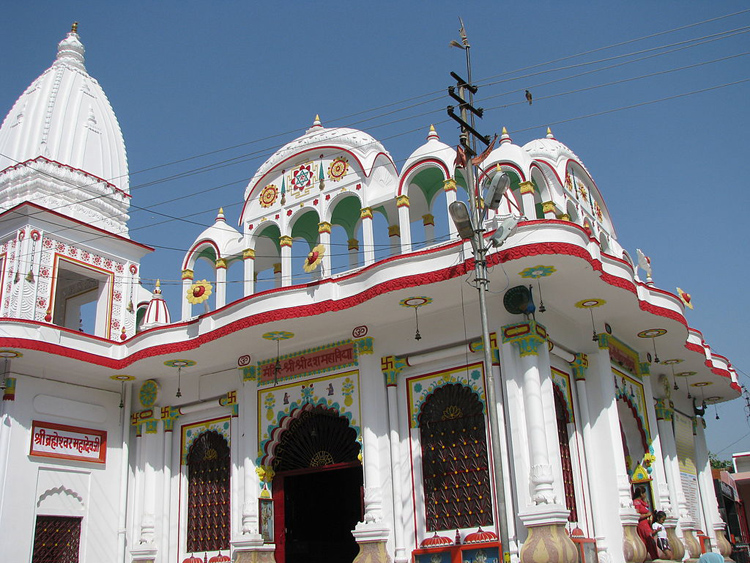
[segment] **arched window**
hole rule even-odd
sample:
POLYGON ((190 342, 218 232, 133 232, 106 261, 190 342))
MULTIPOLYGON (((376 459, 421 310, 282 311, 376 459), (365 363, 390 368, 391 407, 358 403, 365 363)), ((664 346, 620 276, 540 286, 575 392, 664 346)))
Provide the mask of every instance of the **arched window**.
POLYGON ((466 386, 457 383, 444 385, 432 393, 423 405, 419 419, 423 468, 423 480, 426 508, 426 525, 428 531, 447 530, 493 524, 489 467, 483 407, 476 393, 466 386))
POLYGON ((230 548, 230 450, 226 439, 214 431, 207 431, 200 435, 191 446, 187 456, 188 488, 187 541, 186 551, 191 552, 204 551, 213 551, 230 548))
POLYGON ((578 521, 573 472, 570 447, 569 442, 568 425, 570 419, 566 403, 559 388, 555 384, 554 388, 555 408, 556 413, 559 445, 561 459, 565 500, 566 507, 570 512, 568 520, 572 522, 578 521))

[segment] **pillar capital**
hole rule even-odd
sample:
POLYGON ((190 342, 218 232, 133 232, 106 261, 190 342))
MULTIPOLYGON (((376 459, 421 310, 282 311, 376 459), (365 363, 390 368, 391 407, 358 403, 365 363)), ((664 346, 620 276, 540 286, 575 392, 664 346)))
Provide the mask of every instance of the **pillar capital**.
POLYGON ((671 421, 673 417, 673 407, 672 402, 668 399, 656 399, 655 404, 655 412, 657 420, 671 421))
POLYGON ((435 222, 434 215, 428 213, 422 216, 423 220, 423 225, 426 226, 434 226, 435 222))
POLYGON ((3 394, 3 401, 15 401, 16 382, 16 378, 12 377, 7 377, 5 380, 5 388, 3 394))
POLYGON ((531 320, 521 323, 519 323, 503 327, 503 343, 508 343, 515 344, 519 351, 520 357, 531 356, 538 356, 538 346, 547 341, 547 335, 545 327, 535 321, 531 320))
POLYGON ((189 269, 183 269, 182 272, 181 279, 184 280, 193 280, 194 276, 194 274, 193 270, 189 269))
POLYGON ((386 356, 381 358, 381 370, 385 377, 387 386, 395 386, 397 382, 397 375, 407 366, 407 362, 403 359, 392 356, 386 356))
POLYGON ((588 356, 583 353, 576 353, 574 359, 570 364, 572 368, 575 381, 585 381, 587 368, 588 368, 588 356))
POLYGON ((331 233, 331 223, 326 221, 323 221, 318 223, 318 232, 321 233, 331 233))
POLYGON ((174 428, 174 424, 180 416, 179 408, 172 407, 168 406, 163 406, 165 407, 161 407, 161 418, 165 432, 172 432, 174 428))
POLYGON ((352 239, 348 239, 347 243, 349 252, 350 251, 358 251, 359 249, 359 240, 355 238, 350 238, 352 239))
POLYGON ((447 178, 449 179, 444 180, 443 184, 444 184, 443 188, 445 192, 449 192, 451 191, 455 192, 457 191, 457 187, 455 179, 451 178, 447 178))
POLYGON ((553 201, 546 201, 542 203, 542 209, 544 214, 553 213, 553 215, 556 211, 555 205, 553 201))
POLYGON ((534 193, 535 188, 533 182, 529 181, 524 181, 526 182, 521 182, 519 185, 520 192, 523 196, 523 194, 534 193))
POLYGON ((215 268, 218 269, 226 269, 227 267, 227 263, 225 259, 221 258, 220 258, 215 261, 215 268))
POLYGON ((410 201, 408 196, 406 195, 398 195, 396 199, 397 207, 409 207, 410 205, 410 201))
POLYGON ((390 225, 388 228, 388 233, 389 237, 400 237, 400 229, 399 225, 390 225))
POLYGON ((372 220, 373 219, 373 215, 372 210, 370 207, 365 207, 360 210, 360 217, 363 219, 368 219, 372 220))
POLYGON ((291 247, 292 245, 293 240, 290 236, 286 235, 281 235, 279 238, 280 246, 283 247, 291 247))
POLYGON ((248 259, 255 259, 255 250, 253 249, 248 248, 248 249, 243 250, 243 259, 247 260, 248 259))

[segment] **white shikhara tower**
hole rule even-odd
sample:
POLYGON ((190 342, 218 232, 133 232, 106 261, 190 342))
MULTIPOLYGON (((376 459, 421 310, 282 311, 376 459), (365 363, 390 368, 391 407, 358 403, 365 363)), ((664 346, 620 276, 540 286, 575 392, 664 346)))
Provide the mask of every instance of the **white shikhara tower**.
POLYGON ((135 334, 136 308, 141 299, 138 281, 139 261, 150 249, 129 239, 127 224, 130 194, 125 146, 117 119, 104 92, 98 82, 88 74, 84 65, 84 50, 75 25, 60 43, 55 62, 31 84, 15 103, 0 128, 0 216, 3 220, 0 240, 0 316, 51 323, 75 330, 80 328, 82 306, 95 301, 96 324, 89 332, 106 339, 119 340, 135 334))

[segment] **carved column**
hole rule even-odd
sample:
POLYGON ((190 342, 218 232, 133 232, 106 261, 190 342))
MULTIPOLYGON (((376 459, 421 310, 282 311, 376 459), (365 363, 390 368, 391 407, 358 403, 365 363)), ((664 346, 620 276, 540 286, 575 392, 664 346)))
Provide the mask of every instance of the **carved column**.
POLYGON ((364 247, 364 265, 366 266, 375 262, 375 252, 373 226, 373 216, 371 208, 366 207, 361 209, 360 216, 362 223, 362 232, 364 247))
POLYGON ((603 482, 592 485, 598 489, 595 493, 607 498, 610 503, 615 502, 619 509, 620 523, 619 528, 611 519, 600 520, 605 533, 609 539, 609 557, 616 562, 621 557, 628 563, 642 563, 647 556, 645 545, 638 536, 636 530, 639 518, 633 506, 631 490, 626 468, 616 397, 616 392, 610 359, 608 334, 598 334, 597 338, 598 352, 588 355, 591 368, 589 381, 594 384, 597 391, 596 398, 590 395, 593 405, 598 411, 595 424, 595 437, 600 443, 597 461, 597 472, 601 471, 603 482), (622 547, 622 556, 618 554, 618 542, 622 547))
POLYGON ((170 534, 172 527, 170 524, 173 514, 170 508, 171 500, 171 492, 173 448, 173 436, 174 424, 179 416, 179 410, 167 406, 161 408, 161 417, 164 432, 162 494, 162 544, 163 560, 167 561, 169 557, 170 539, 170 534))
POLYGON ((292 285, 292 243, 293 241, 291 237, 286 235, 282 235, 279 240, 280 244, 281 262, 281 286, 286 287, 292 285))
POLYGON ((554 492, 554 481, 545 429, 541 379, 539 367, 539 346, 546 345, 546 329, 534 321, 503 327, 503 342, 512 344, 519 354, 522 373, 522 390, 530 465, 531 497, 534 504, 518 514, 529 532, 520 553, 520 563, 534 563, 540 560, 567 563, 577 563, 577 551, 565 528, 569 511, 559 503, 554 492))
POLYGON ((672 465, 676 460, 676 449, 671 421, 673 412, 669 405, 670 401, 667 397, 655 399, 655 413, 657 422, 659 450, 661 454, 656 456, 656 466, 662 466, 664 472, 669 499, 670 510, 664 524, 673 554, 673 560, 681 561, 685 553, 685 547, 678 534, 679 510, 678 494, 672 470, 672 465))
POLYGON ((192 315, 191 303, 187 301, 186 296, 193 282, 194 275, 193 270, 186 269, 182 271, 182 297, 181 301, 182 305, 182 310, 181 320, 184 321, 188 320, 192 315))
POLYGON ((381 358, 381 369, 385 378, 387 396, 389 427, 389 438, 392 470, 393 496, 393 524, 395 544, 395 563, 405 563, 409 560, 404 543, 404 530, 406 525, 403 520, 403 508, 404 504, 402 482, 400 450, 401 446, 400 425, 398 411, 398 400, 397 381, 398 375, 406 365, 406 361, 398 359, 393 356, 389 356, 381 358))
POLYGON ((701 417, 695 417, 694 422, 695 434, 694 438, 696 459, 696 465, 698 472, 698 482, 705 523, 705 532, 711 539, 713 551, 718 551, 727 559, 731 554, 731 546, 724 535, 724 529, 725 525, 718 511, 718 503, 715 492, 705 436, 705 420, 701 417))
POLYGON ((385 434, 387 426, 382 418, 382 407, 386 401, 383 385, 378 378, 368 376, 377 369, 372 352, 371 339, 368 339, 370 346, 360 346, 359 353, 360 378, 364 449, 363 456, 365 491, 365 510, 364 521, 358 524, 352 533, 361 548, 353 563, 390 563, 390 558, 387 553, 386 546, 391 531, 383 518, 382 503, 382 478, 380 469, 379 436, 385 434))
POLYGON ((238 533, 232 541, 232 546, 235 552, 237 563, 274 563, 275 544, 264 544, 263 539, 259 532, 258 509, 258 497, 260 490, 260 481, 254 461, 258 450, 256 438, 258 434, 255 398, 255 370, 253 366, 242 368, 243 382, 239 397, 241 407, 237 411, 239 424, 243 431, 237 439, 239 447, 239 455, 242 460, 241 470, 242 488, 242 503, 241 520, 238 533))

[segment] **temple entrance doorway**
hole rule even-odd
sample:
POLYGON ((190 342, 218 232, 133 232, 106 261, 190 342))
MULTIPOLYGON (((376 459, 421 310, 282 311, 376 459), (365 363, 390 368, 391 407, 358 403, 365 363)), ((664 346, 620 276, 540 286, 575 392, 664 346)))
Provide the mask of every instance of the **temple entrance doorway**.
POLYGON ((355 430, 349 426, 348 419, 325 407, 315 407, 293 414, 293 419, 281 436, 275 451, 273 488, 275 557, 277 563, 351 563, 359 552, 359 547, 351 532, 363 518, 363 469, 359 459, 360 447, 355 430))

